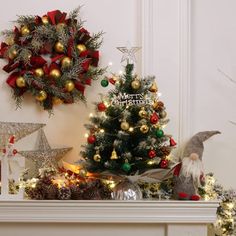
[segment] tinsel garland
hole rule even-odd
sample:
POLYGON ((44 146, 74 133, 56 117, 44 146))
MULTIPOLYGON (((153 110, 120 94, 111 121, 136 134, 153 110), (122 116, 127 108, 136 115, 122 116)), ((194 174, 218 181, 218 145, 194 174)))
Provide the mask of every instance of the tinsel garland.
POLYGON ((104 70, 97 68, 99 59, 99 53, 98 49, 102 42, 101 38, 102 32, 91 35, 82 25, 82 21, 77 19, 79 14, 79 8, 71 12, 67 17, 67 13, 56 10, 49 12, 42 16, 21 16, 16 20, 17 26, 12 30, 6 30, 1 33, 5 36, 5 42, 1 42, 0 57, 6 59, 8 64, 3 67, 3 70, 10 74, 7 79, 7 84, 12 88, 17 107, 19 107, 25 93, 30 93, 45 110, 51 111, 54 105, 62 104, 70 104, 80 100, 85 101, 84 91, 86 85, 90 85, 92 80, 103 74, 104 70))

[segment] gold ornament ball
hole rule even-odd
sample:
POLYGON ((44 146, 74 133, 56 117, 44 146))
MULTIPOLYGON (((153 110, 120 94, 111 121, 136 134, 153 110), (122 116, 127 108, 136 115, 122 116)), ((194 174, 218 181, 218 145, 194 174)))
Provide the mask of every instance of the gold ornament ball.
POLYGON ((136 79, 131 82, 131 87, 136 90, 140 88, 141 84, 139 80, 136 79))
POLYGON ((93 157, 94 161, 99 162, 101 161, 101 157, 99 153, 96 153, 93 157))
POLYGON ((30 32, 29 28, 26 26, 21 27, 21 28, 20 32, 21 30, 21 35, 24 36, 28 35, 30 32))
POLYGON ((67 68, 71 66, 72 65, 72 61, 70 57, 64 57, 61 62, 61 63, 62 68, 67 68))
POLYGON ((15 43, 14 38, 15 37, 9 37, 6 42, 7 44, 11 46, 12 45, 15 43))
POLYGON ((139 116, 142 118, 146 118, 147 116, 147 112, 146 112, 144 107, 143 106, 139 112, 139 116))
POLYGON ((162 118, 166 118, 167 114, 168 113, 164 110, 163 109, 160 113, 160 117, 162 118))
POLYGON ((125 131, 129 129, 129 123, 125 121, 122 122, 120 128, 121 126, 121 129, 125 131))
POLYGON ((79 52, 83 52, 86 51, 87 48, 86 47, 84 44, 79 44, 78 43, 77 48, 79 51, 79 52))
POLYGON ((61 53, 65 52, 64 51, 64 46, 61 42, 57 42, 54 47, 56 52, 61 53))
POLYGON ((69 92, 71 92, 75 87, 74 82, 70 80, 67 80, 65 84, 65 89, 69 92))
POLYGON ((46 100, 47 96, 47 93, 43 90, 41 90, 36 97, 36 100, 41 102, 45 100, 46 100))
POLYGON ((56 25, 56 29, 57 31, 61 31, 66 25, 65 23, 60 23, 56 25))
POLYGON ((10 50, 8 56, 12 61, 16 56, 17 56, 18 52, 15 48, 11 49, 10 50))
POLYGON ((140 131, 145 134, 146 133, 149 131, 149 127, 147 125, 143 125, 140 127, 140 131))
POLYGON ((59 79, 61 77, 61 73, 60 70, 56 69, 52 69, 54 70, 51 70, 49 74, 51 78, 55 79, 59 79))
POLYGON ((53 97, 52 101, 54 105, 59 105, 63 103, 63 102, 60 98, 56 97, 53 97))
POLYGON ((26 86, 26 82, 24 78, 25 77, 20 76, 16 79, 16 83, 17 87, 22 88, 26 86))
POLYGON ((43 25, 49 24, 49 20, 47 16, 43 16, 41 19, 43 24, 45 24, 43 25))
POLYGON ((40 78, 44 76, 44 72, 42 68, 38 68, 36 69, 35 69, 34 73, 36 77, 39 77, 40 78))

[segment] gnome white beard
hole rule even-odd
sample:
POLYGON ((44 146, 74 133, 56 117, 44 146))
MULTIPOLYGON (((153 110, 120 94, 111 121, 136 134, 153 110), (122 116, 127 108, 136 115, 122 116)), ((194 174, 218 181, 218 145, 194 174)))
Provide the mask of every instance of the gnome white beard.
POLYGON ((192 177, 194 185, 197 189, 201 184, 200 179, 201 176, 204 172, 202 161, 199 158, 197 154, 194 153, 189 156, 191 157, 184 157, 182 160, 182 165, 180 173, 180 176, 182 176, 186 178, 188 178, 192 177))

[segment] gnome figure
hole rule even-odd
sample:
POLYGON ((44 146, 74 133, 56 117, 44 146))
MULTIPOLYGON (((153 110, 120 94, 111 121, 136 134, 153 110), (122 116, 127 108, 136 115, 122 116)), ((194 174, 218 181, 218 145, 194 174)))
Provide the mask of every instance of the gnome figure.
POLYGON ((174 172, 174 186, 173 193, 175 199, 184 200, 199 200, 200 198, 198 194, 198 188, 202 185, 204 185, 204 171, 203 167, 202 158, 204 147, 203 142, 211 137, 216 134, 220 134, 220 131, 206 131, 204 132, 200 132, 193 136, 187 143, 183 151, 181 163, 176 166, 174 172))

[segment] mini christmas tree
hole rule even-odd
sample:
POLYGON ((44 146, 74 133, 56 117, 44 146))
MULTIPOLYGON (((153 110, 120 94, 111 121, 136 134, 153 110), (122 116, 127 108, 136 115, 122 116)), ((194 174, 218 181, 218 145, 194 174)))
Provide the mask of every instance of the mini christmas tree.
POLYGON ((93 172, 102 172, 107 170, 117 174, 121 174, 130 175, 144 172, 147 170, 157 168, 167 169, 169 165, 168 156, 171 150, 176 144, 173 138, 165 133, 163 129, 168 122, 167 115, 165 108, 164 103, 159 100, 158 93, 158 89, 154 77, 149 76, 142 79, 137 76, 134 72, 134 64, 129 63, 131 58, 133 61, 135 58, 134 54, 138 48, 133 48, 129 49, 125 48, 117 48, 123 52, 122 62, 127 59, 127 63, 125 67, 125 73, 121 76, 114 75, 101 81, 101 85, 104 87, 108 86, 109 82, 115 86, 113 90, 102 96, 101 101, 97 103, 96 114, 90 117, 91 123, 85 125, 89 132, 86 144, 82 152, 82 156, 87 160, 89 170, 93 172))

